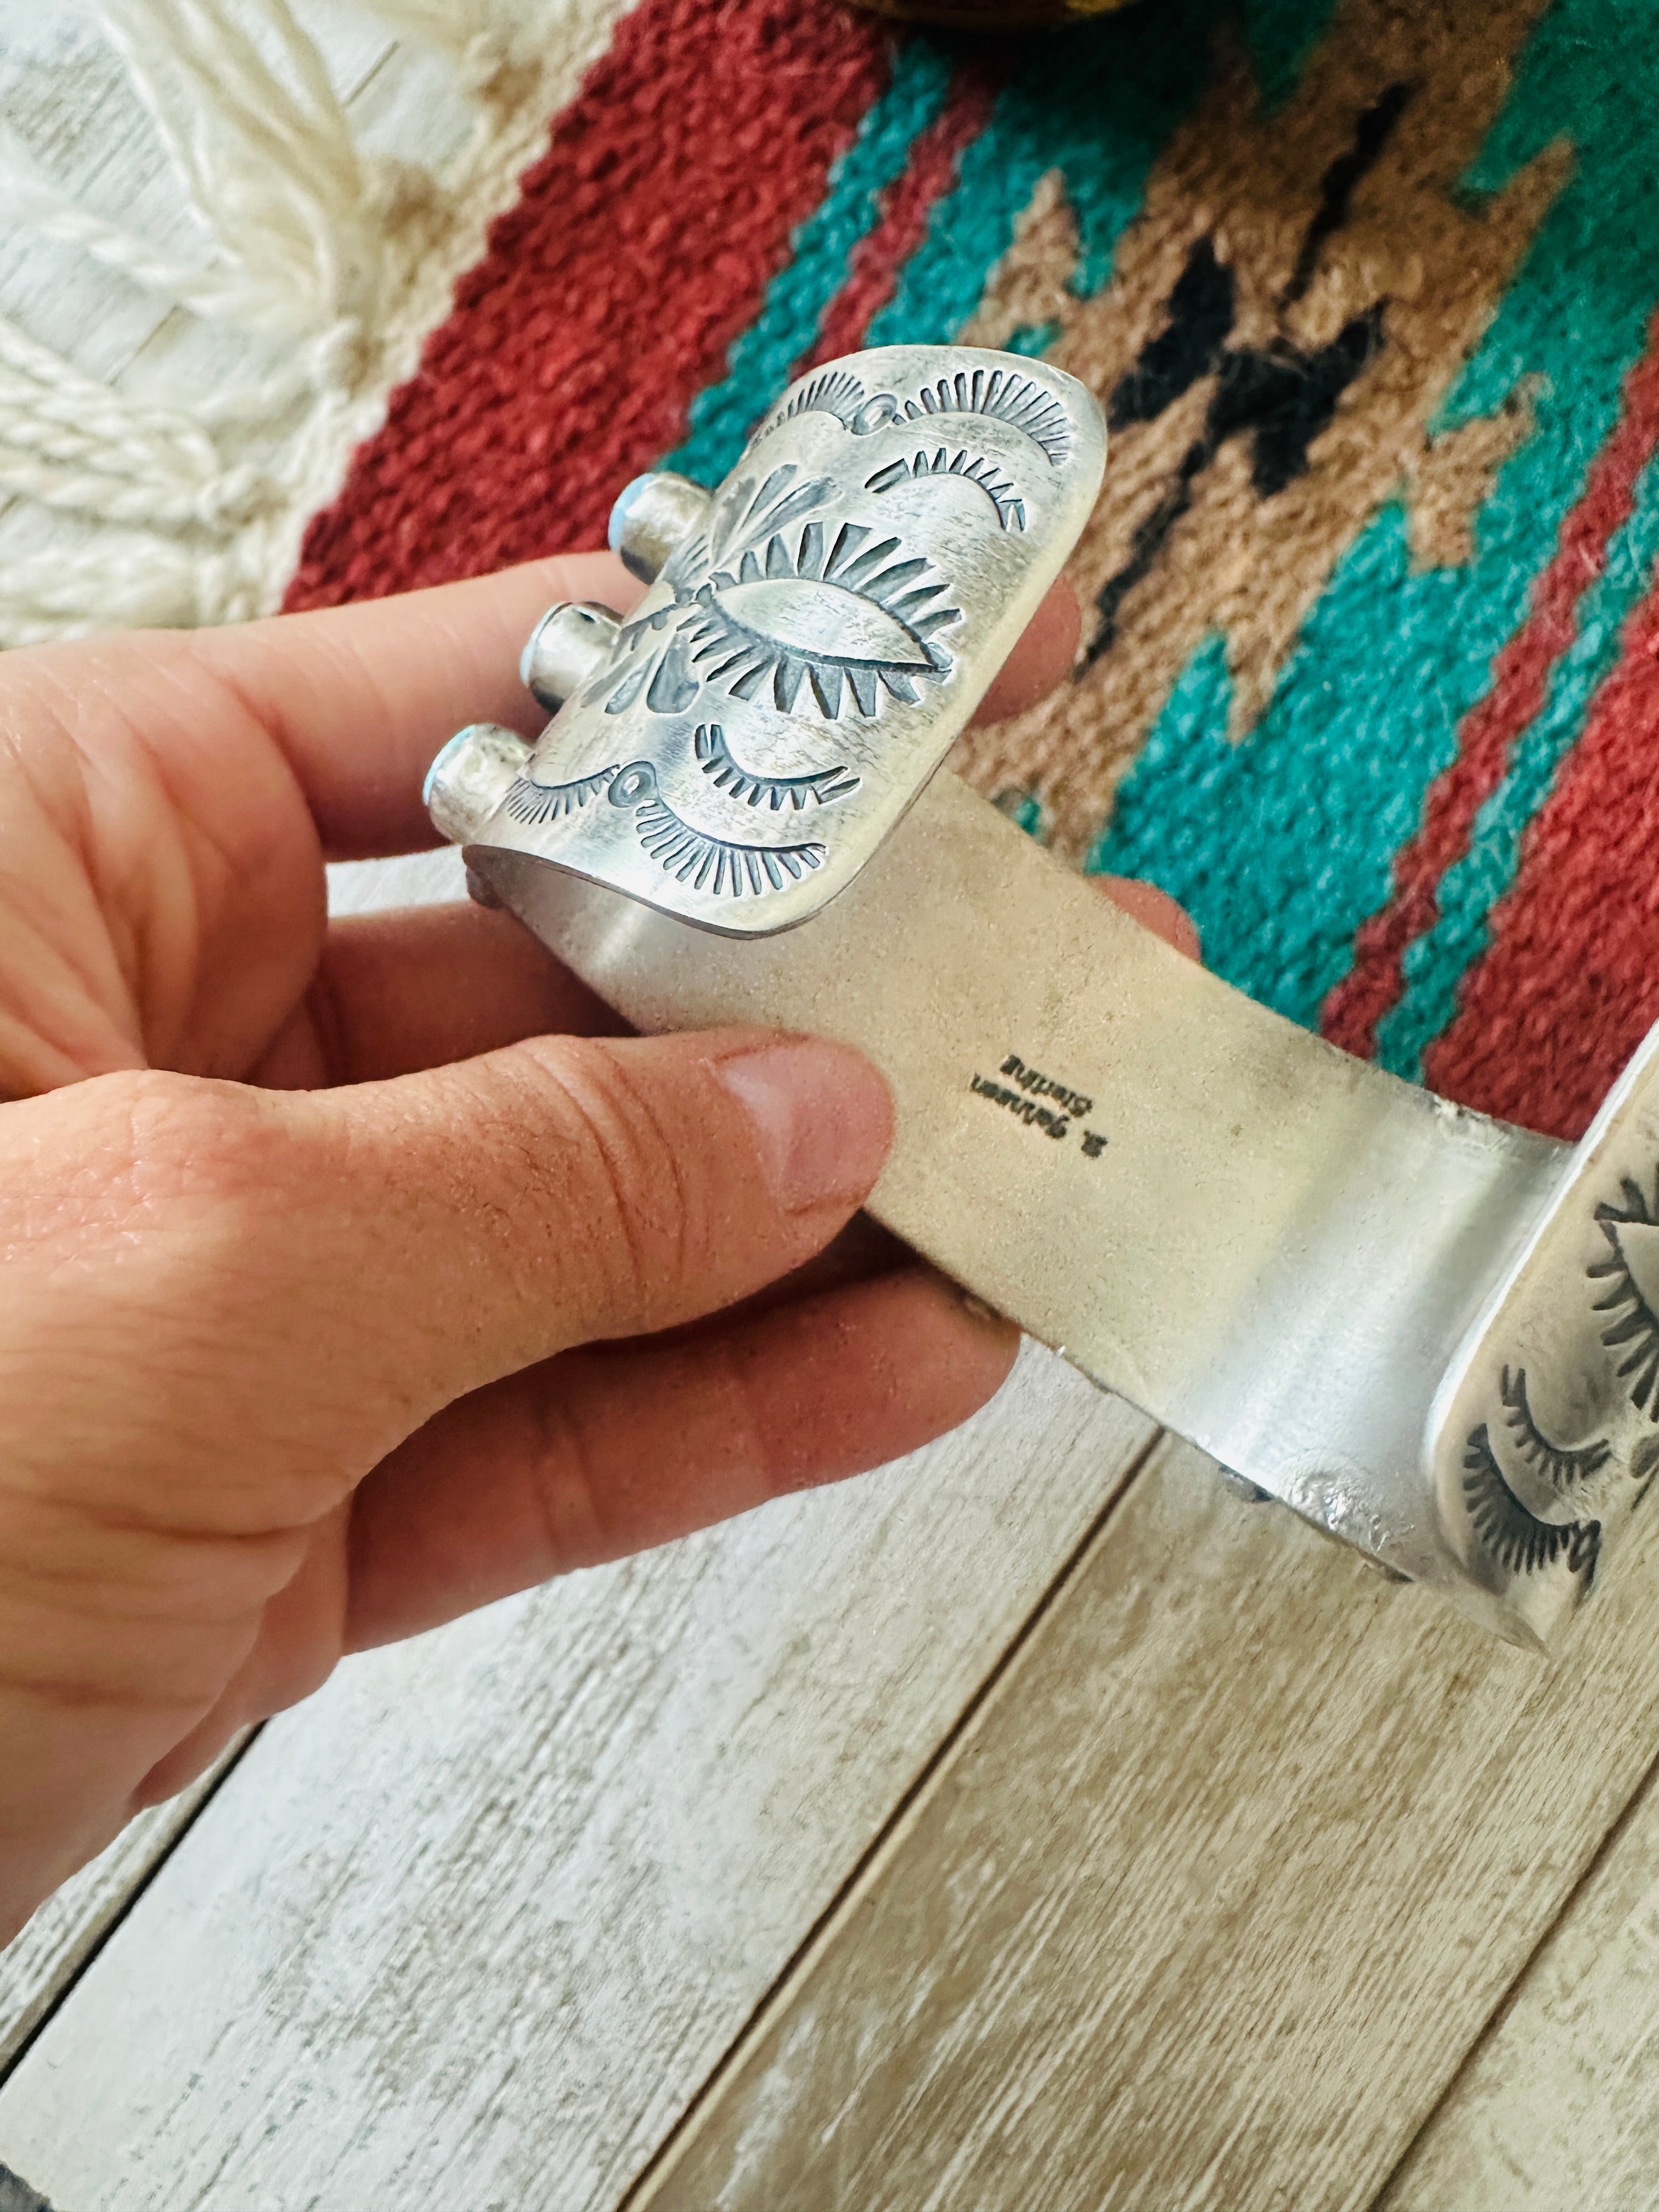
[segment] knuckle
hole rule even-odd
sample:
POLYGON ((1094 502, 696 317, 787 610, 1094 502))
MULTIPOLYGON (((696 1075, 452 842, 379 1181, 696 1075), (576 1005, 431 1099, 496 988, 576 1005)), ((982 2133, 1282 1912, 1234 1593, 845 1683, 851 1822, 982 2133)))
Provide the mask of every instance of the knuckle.
POLYGON ((659 1091, 621 1056, 599 1045, 561 1040, 550 1069, 569 1107, 570 1145, 567 1154, 562 1233, 604 1320, 614 1328, 661 1304, 664 1293, 700 1270, 709 1246, 706 1214, 678 1133, 665 1124, 659 1091))
POLYGON ((252 1218, 283 1210, 301 1177, 294 1154, 294 1136, 270 1100, 242 1086, 157 1071, 137 1071, 97 1078, 12 1109, 9 1153, 14 1171, 0 1204, 0 1245, 40 1249, 69 1241, 81 1247, 113 1238, 163 1246, 184 1238, 198 1245, 216 1222, 232 1240, 244 1233, 252 1218))
POLYGON ((264 1093, 234 1083, 149 1072, 124 1079, 125 1095, 112 1102, 110 1141, 120 1161, 120 1180, 133 1206, 143 1211, 198 1201, 216 1209, 229 1206, 262 1209, 295 1181, 294 1133, 264 1093))
MULTIPOLYGON (((295 1178, 277 1159, 280 1124, 253 1092, 162 1073, 141 1072, 93 1079, 17 1109, 33 1121, 11 1122, 0 1208, 0 1250, 21 1291, 0 1319, 0 1359, 18 1397, 16 1428, 64 1497, 93 1511, 141 1510, 171 1526, 198 1516, 204 1527, 257 1510, 227 1468, 258 1468, 273 1376, 312 1313, 289 1295, 300 1271, 269 1231, 286 1209, 274 1177, 295 1178), (149 1468, 166 1468, 164 1482, 149 1485, 149 1468)), ((282 1398, 282 1419, 293 1416, 293 1395, 282 1398)))

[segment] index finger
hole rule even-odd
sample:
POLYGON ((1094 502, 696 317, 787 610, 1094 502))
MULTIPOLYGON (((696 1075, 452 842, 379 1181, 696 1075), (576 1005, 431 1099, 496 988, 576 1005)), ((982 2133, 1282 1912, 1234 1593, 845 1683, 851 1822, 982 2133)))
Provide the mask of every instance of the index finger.
POLYGON ((438 842, 420 796, 425 771, 440 747, 464 724, 490 720, 533 736, 547 718, 518 679, 520 655, 534 622, 555 601, 589 599, 625 611, 643 589, 611 554, 574 554, 541 560, 484 576, 404 595, 194 634, 189 645, 209 674, 228 684, 279 746, 301 784, 325 848, 331 859, 369 857, 419 850, 438 842))
MULTIPOLYGON (((625 610, 642 590, 611 554, 578 554, 543 560, 485 577, 393 598, 194 635, 188 648, 270 732, 300 780, 329 856, 348 859, 412 851, 436 842, 420 797, 425 771, 441 744, 464 724, 493 720, 532 736, 546 718, 518 681, 519 655, 536 619, 554 601, 586 599, 625 610)), ((1051 592, 983 702, 988 719, 1040 696, 1069 668, 1078 631, 1075 599, 1063 583, 1051 592)))

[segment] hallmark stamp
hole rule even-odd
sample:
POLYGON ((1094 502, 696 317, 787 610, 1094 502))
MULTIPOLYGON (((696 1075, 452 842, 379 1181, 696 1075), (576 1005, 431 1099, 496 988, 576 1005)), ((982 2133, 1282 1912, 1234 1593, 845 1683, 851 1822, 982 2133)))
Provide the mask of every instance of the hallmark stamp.
MULTIPOLYGON (((1093 1110, 1094 1098, 1027 1065, 1018 1054, 1008 1054, 1000 1066, 998 1075, 1010 1079, 1006 1084, 975 1073, 970 1077, 970 1091, 1009 1112, 1017 1119, 1056 1142, 1065 1139, 1074 1125, 1093 1110)), ((1098 1159, 1108 1144, 1106 1134, 1085 1129, 1079 1133, 1085 1158, 1098 1159)))

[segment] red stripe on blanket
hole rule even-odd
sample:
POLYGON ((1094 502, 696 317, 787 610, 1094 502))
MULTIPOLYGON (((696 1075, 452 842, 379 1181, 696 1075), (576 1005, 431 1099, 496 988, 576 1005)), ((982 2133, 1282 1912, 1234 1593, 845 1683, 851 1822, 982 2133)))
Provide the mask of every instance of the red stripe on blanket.
POLYGON ((989 68, 968 63, 958 70, 943 108, 915 140, 904 173, 890 186, 874 228, 854 248, 845 283, 825 311, 818 335, 803 369, 860 349, 872 319, 892 296, 899 270, 924 240, 934 207, 954 185, 962 154, 987 126, 995 100, 996 80, 989 68))
POLYGON ((1659 594, 1638 606, 1626 627, 1620 663, 1596 695, 1583 733, 1552 793, 1528 828, 1515 886, 1493 915, 1493 943, 1465 981, 1457 1016, 1425 1056, 1425 1075, 1434 1088, 1480 1109, 1568 1139, 1580 1136, 1618 1074, 1659 1013, 1659 594))
POLYGON ((520 201, 492 227, 487 257, 460 282, 451 318, 428 339, 420 371, 393 395, 384 428, 359 448, 339 498, 313 520, 285 603, 290 610, 330 605, 465 576, 559 549, 600 544, 616 489, 682 439, 692 397, 720 373, 730 340, 752 320, 795 228, 823 197, 829 171, 886 80, 887 34, 868 19, 802 0, 641 0, 557 124, 550 151, 525 175, 520 201))
POLYGON ((1320 1024, 1325 1036, 1350 1051, 1369 1057, 1375 1050, 1377 1024, 1401 996, 1405 951, 1438 919, 1437 888, 1446 870, 1467 854, 1475 817, 1504 775, 1515 740, 1542 708, 1552 666, 1574 641, 1579 599, 1604 569, 1608 540, 1631 514, 1637 479, 1659 445, 1659 324, 1650 325, 1648 350, 1626 379, 1621 417, 1591 466, 1584 490, 1565 521, 1557 551, 1534 586, 1528 617, 1496 658, 1491 690, 1465 718, 1458 733, 1458 757, 1429 787, 1421 829, 1395 856, 1395 895, 1356 934, 1354 967, 1326 1000, 1320 1024))

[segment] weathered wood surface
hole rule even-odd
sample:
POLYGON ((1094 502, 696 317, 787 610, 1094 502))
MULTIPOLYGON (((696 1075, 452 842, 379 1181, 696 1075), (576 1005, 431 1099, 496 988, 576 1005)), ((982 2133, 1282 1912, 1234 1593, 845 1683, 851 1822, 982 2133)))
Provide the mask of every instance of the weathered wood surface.
MULTIPOLYGON (((980 2212, 982 2207, 1218 2209, 1237 2212, 1365 2206, 1384 2182, 1659 1751, 1659 1527, 1650 1526, 1554 1670, 1488 1640, 1417 1593, 1393 1590, 1279 1512, 1237 1502, 1187 1446, 1164 1447, 1094 1540, 1088 1556, 772 2002, 629 2211, 980 2212)), ((1461 2212, 1461 2196, 1431 2187, 1411 2202, 1461 2212)), ((1552 2202, 1598 2208, 1626 2198, 1567 2195, 1552 2202)))
POLYGON ((432 2202, 521 2212, 614 2204, 782 1970, 1148 1442, 1148 1425, 1035 1352, 997 1402, 957 1437, 854 1486, 793 1499, 665 1553, 573 1578, 412 1643, 349 1662, 315 1701, 269 1725, 0 2091, 0 2159, 70 2212, 299 2212, 308 2204, 389 2212, 432 2202))
POLYGON ((369 912, 386 908, 455 901, 465 896, 464 866, 458 848, 444 847, 433 851, 392 860, 374 860, 337 865, 329 869, 329 910, 333 916, 369 912))
POLYGON ((1382 2197, 1376 2212, 1643 2212, 1659 2205, 1659 1784, 1651 1768, 1639 1796, 1513 1996, 1479 2043, 1382 2197))
POLYGON ((104 1851, 46 1901, 13 1942, 0 1951, 0 2076, 130 1904, 133 1895, 185 1829, 240 1750, 240 1741, 198 1782, 175 1799, 140 1816, 104 1851))

